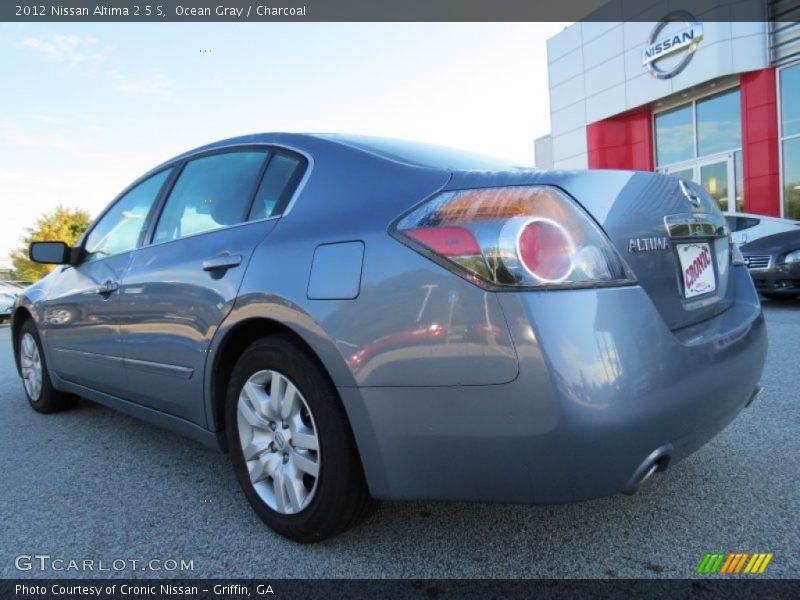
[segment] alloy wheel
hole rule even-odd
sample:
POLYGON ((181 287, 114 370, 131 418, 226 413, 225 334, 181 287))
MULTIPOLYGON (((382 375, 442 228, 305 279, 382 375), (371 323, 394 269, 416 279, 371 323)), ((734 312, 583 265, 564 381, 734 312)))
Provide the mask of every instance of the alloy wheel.
POLYGON ((263 370, 255 373, 247 380, 240 393, 237 406, 237 415, 239 438, 252 486, 263 502, 280 514, 297 514, 310 504, 317 490, 321 463, 318 432, 308 403, 294 384, 284 375, 273 370, 263 370))
POLYGON ((42 364, 38 346, 33 336, 29 333, 25 333, 22 338, 20 344, 20 361, 24 387, 31 401, 36 402, 40 399, 42 388, 42 364))

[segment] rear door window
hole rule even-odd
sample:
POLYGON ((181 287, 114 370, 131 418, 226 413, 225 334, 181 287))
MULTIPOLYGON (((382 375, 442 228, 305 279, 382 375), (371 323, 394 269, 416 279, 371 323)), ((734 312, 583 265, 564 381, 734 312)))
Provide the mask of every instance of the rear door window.
POLYGON ((236 224, 245 221, 248 207, 264 164, 269 155, 268 151, 247 150, 214 154, 189 161, 184 167, 170 193, 158 222, 153 240, 155 244, 236 224))

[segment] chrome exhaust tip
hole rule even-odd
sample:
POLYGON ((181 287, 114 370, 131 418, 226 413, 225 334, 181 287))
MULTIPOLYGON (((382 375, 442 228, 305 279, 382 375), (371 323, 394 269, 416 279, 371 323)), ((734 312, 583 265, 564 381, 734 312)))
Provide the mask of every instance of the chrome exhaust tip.
POLYGON ((749 407, 764 390, 763 386, 757 385, 753 391, 750 397, 745 405, 745 408, 749 407))
POLYGON ((642 486, 659 468, 659 462, 655 461, 647 467, 639 477, 631 484, 623 490, 623 493, 630 496, 634 495, 642 486))
POLYGON ((673 452, 673 448, 671 444, 665 444, 654 451, 645 459, 635 471, 628 483, 621 492, 627 495, 634 495, 642 486, 645 482, 649 480, 656 471, 663 471, 667 469, 673 452))

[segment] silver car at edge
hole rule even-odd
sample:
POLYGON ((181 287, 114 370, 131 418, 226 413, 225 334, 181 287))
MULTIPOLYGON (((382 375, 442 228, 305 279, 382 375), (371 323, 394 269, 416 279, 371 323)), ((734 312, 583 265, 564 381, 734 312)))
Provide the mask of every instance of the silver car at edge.
POLYGON ((114 200, 73 249, 55 241, 31 245, 32 259, 62 265, 19 295, 13 314, 12 335, 17 366, 32 408, 44 413, 67 409, 81 396, 152 422, 231 453, 234 470, 253 509, 275 532, 303 543, 344 532, 368 515, 378 499, 423 499, 537 503, 572 502, 634 490, 655 471, 662 471, 708 442, 757 396, 767 347, 762 310, 752 282, 718 208, 700 186, 663 174, 615 171, 549 172, 514 167, 476 155, 403 141, 335 135, 261 134, 220 141, 174 158, 143 176, 114 200))
POLYGON ((15 303, 16 296, 17 295, 0 290, 0 324, 4 323, 8 319, 10 318, 12 309, 15 303))

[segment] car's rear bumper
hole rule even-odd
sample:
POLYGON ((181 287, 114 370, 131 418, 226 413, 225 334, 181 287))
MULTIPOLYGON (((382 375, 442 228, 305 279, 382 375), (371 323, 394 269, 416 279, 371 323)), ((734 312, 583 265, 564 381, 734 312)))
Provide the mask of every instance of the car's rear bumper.
POLYGON ((651 460, 660 459, 662 468, 694 451, 725 427, 748 402, 759 381, 766 356, 766 334, 760 304, 744 268, 735 269, 731 280, 737 287, 737 302, 717 317, 676 332, 668 330, 645 292, 640 287, 518 294, 499 294, 520 361, 520 376, 509 384, 484 386, 339 388, 356 436, 371 491, 376 497, 391 499, 433 499, 549 503, 576 501, 613 494, 630 488, 651 460))

